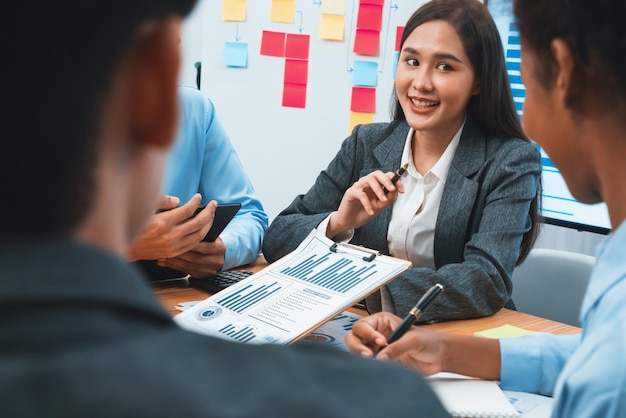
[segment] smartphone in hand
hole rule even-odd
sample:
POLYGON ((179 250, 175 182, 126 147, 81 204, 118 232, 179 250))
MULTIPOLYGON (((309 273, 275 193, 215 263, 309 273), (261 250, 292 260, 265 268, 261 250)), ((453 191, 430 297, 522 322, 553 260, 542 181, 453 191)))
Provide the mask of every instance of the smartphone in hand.
MULTIPOLYGON (((215 213, 215 215, 212 226, 203 240, 206 242, 214 242, 229 223, 234 217, 241 207, 241 203, 218 203, 215 213)), ((195 216, 207 206, 205 205, 200 205, 191 217, 195 216)), ((166 209, 157 209, 154 213, 158 213, 168 210, 166 209)))

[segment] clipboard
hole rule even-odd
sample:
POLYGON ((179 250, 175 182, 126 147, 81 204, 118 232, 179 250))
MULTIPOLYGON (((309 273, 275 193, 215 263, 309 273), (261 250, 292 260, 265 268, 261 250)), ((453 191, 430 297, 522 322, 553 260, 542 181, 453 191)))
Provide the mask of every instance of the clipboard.
POLYGON ((294 251, 252 275, 208 298, 174 317, 175 321, 183 328, 233 341, 255 344, 271 343, 291 344, 301 339, 345 310, 385 285, 411 266, 410 261, 383 255, 375 251, 361 247, 335 243, 315 228, 294 251))

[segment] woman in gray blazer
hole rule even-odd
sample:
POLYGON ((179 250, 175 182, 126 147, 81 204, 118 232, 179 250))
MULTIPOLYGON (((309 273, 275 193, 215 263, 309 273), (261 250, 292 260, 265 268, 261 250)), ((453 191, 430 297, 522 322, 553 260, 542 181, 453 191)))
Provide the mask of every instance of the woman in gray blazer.
POLYGON ((489 316, 504 307, 513 308, 511 275, 515 266, 525 258, 538 233, 541 162, 539 150, 524 135, 513 102, 498 31, 486 7, 477 0, 435 0, 427 3, 415 12, 404 27, 395 81, 393 121, 356 126, 334 158, 305 195, 300 195, 273 220, 264 238, 263 254, 270 263, 294 250, 313 228, 319 228, 336 241, 347 241, 412 261, 414 265, 367 301, 369 311, 388 310, 404 316, 428 288, 438 281, 446 289, 421 320, 428 321, 489 316), (391 180, 393 172, 408 163, 406 172, 395 185, 391 180))

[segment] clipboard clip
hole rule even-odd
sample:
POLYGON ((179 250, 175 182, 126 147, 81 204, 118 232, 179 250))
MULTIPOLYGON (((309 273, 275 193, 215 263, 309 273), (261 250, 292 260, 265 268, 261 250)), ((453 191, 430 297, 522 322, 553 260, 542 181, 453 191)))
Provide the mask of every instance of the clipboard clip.
POLYGON ((365 261, 370 262, 374 260, 377 255, 380 255, 380 252, 360 246, 355 245, 347 243, 333 243, 329 248, 330 251, 334 253, 344 252, 359 256, 365 261))

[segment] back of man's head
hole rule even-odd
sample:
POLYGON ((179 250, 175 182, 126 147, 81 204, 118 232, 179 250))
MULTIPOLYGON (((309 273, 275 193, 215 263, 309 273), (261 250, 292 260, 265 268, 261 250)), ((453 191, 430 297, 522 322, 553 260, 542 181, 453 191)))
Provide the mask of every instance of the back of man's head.
POLYGON ((70 233, 86 215, 92 201, 95 184, 94 177, 101 108, 116 68, 140 27, 172 15, 186 16, 194 6, 196 0, 119 0, 45 1, 13 1, 2 6, 3 63, 6 73, 2 97, 4 104, 2 147, 0 151, 0 172, 2 200, 0 207, 0 238, 61 236, 70 233))

